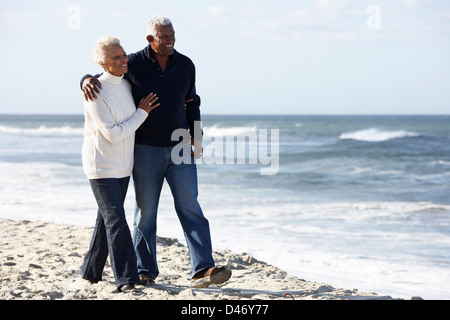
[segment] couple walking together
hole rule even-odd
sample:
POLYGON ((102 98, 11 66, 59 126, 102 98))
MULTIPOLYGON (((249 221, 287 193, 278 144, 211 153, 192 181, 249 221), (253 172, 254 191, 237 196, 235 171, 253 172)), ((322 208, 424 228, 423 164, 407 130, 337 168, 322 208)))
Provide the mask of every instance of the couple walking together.
MULTIPOLYGON (((82 87, 85 97, 85 135, 82 154, 84 171, 90 182, 98 207, 97 219, 91 243, 82 267, 82 278, 94 283, 102 280, 102 273, 108 254, 119 292, 128 292, 134 290, 136 284, 152 284, 159 273, 156 257, 156 227, 158 203, 164 179, 168 181, 174 200, 175 208, 189 248, 191 271, 191 287, 201 288, 227 281, 231 275, 231 271, 224 267, 216 267, 213 257, 209 225, 198 202, 197 173, 195 162, 175 164, 171 160, 172 149, 180 142, 171 140, 172 132, 178 129, 187 129, 194 138, 194 121, 200 121, 200 97, 196 94, 195 81, 195 67, 191 60, 174 49, 175 33, 171 21, 164 17, 153 17, 147 25, 147 39, 149 44, 145 49, 127 56, 118 39, 111 37, 102 38, 94 45, 93 58, 105 71, 99 77, 85 76, 82 80, 82 87), (132 237, 125 217, 124 203, 131 174, 135 183, 136 208, 132 237)), ((201 158, 201 148, 196 147, 191 157, 201 158)))

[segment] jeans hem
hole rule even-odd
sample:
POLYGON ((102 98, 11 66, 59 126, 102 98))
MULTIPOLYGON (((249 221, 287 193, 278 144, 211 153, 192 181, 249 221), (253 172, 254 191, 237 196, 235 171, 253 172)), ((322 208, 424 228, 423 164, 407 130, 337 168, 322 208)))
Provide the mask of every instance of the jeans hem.
POLYGON ((117 284, 116 282, 116 287, 119 288, 123 286, 128 284, 135 285, 140 284, 140 280, 132 280, 126 281, 124 280, 117 284))

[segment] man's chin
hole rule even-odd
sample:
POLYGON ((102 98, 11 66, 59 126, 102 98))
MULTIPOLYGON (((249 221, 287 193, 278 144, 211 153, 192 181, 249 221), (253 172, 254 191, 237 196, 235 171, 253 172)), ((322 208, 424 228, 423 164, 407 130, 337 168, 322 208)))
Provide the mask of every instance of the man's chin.
POLYGON ((171 48, 165 48, 165 50, 166 54, 171 55, 174 53, 174 47, 169 47, 171 48))

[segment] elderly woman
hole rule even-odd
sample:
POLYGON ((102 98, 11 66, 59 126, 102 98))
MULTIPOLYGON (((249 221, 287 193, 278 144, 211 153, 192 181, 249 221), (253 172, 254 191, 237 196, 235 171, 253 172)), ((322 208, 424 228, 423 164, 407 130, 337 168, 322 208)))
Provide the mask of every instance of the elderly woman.
POLYGON ((136 108, 129 83, 123 77, 128 67, 128 58, 118 39, 111 37, 105 37, 98 40, 93 49, 93 58, 105 71, 99 78, 102 88, 99 98, 94 101, 85 102, 84 107, 85 118, 84 141, 82 153, 84 171, 90 182, 98 207, 97 219, 91 244, 82 267, 82 277, 92 283, 96 283, 102 280, 102 273, 109 252, 111 265, 119 292, 128 292, 134 290, 134 285, 140 283, 137 268, 136 256, 133 246, 129 227, 126 220, 124 208, 124 203, 132 170, 135 132, 146 119, 151 110, 159 106, 156 102, 158 98, 152 93, 140 101, 138 108, 136 108))

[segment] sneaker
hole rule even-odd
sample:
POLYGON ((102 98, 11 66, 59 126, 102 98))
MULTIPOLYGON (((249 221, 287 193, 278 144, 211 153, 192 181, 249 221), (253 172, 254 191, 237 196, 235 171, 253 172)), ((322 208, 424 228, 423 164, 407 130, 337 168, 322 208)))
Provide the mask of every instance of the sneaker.
POLYGON ((190 286, 193 288, 205 288, 213 284, 221 284, 227 281, 231 277, 232 271, 224 267, 211 267, 213 268, 208 268, 201 271, 196 274, 191 280, 190 286))
POLYGON ((144 286, 149 285, 153 285, 155 282, 153 278, 151 276, 143 274, 139 276, 140 280, 140 284, 144 286))

